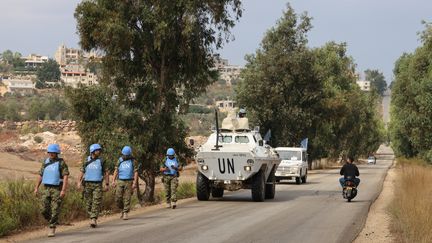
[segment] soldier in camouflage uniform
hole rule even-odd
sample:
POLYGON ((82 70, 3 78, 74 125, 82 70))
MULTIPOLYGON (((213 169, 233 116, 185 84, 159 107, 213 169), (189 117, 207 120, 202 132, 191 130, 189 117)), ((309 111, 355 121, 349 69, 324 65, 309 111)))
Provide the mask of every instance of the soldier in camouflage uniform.
POLYGON ((136 160, 132 156, 132 150, 129 146, 125 146, 122 150, 122 155, 119 160, 115 167, 113 182, 112 184, 113 188, 116 188, 116 202, 118 207, 122 210, 121 215, 122 220, 128 220, 128 213, 130 210, 131 197, 134 189, 137 187, 138 179, 138 164, 136 160))
POLYGON ((182 168, 182 167, 177 160, 175 156, 175 151, 172 147, 167 150, 167 156, 164 162, 160 165, 160 170, 163 174, 162 181, 164 185, 166 197, 167 208, 175 209, 177 200, 177 192, 179 172, 182 168))
POLYGON ((55 230, 58 223, 58 218, 60 213, 61 203, 66 193, 69 173, 67 165, 63 159, 58 157, 60 153, 60 148, 58 144, 49 144, 47 150, 49 157, 42 164, 39 174, 34 192, 37 196, 40 185, 43 184, 42 195, 43 210, 42 214, 49 223, 50 231, 49 229, 48 237, 55 237, 55 230))
POLYGON ((79 178, 77 186, 79 190, 83 184, 84 186, 84 200, 85 198, 87 212, 90 218, 90 226, 94 229, 97 225, 97 220, 101 209, 102 197, 102 191, 104 191, 108 188, 109 184, 109 176, 108 171, 102 158, 100 158, 100 154, 102 149, 99 144, 92 144, 90 147, 90 154, 85 161, 80 169, 81 173, 79 178), (105 181, 105 188, 103 188, 103 181, 105 181))

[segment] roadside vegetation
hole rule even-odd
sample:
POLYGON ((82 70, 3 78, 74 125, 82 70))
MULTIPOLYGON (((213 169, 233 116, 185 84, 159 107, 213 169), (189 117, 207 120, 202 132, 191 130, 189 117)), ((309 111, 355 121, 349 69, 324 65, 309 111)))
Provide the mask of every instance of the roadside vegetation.
POLYGON ((0 121, 6 121, 43 120, 62 120, 71 118, 71 111, 67 102, 61 92, 54 92, 28 96, 12 95, 7 95, 4 97, 0 97, 0 121))
POLYGON ((432 218, 432 187, 429 185, 432 180, 432 166, 425 161, 420 159, 412 159, 398 158, 398 172, 397 179, 395 186, 394 199, 390 207, 390 212, 392 216, 392 231, 395 235, 397 240, 404 243, 413 242, 425 243, 432 242, 432 232, 431 228, 432 218))
POLYGON ((184 143, 189 129, 180 117, 189 110, 189 104, 205 92, 208 86, 218 80, 218 74, 214 67, 212 55, 231 39, 230 31, 242 15, 242 5, 240 0, 227 0, 221 1, 209 0, 190 2, 177 1, 175 5, 170 1, 137 2, 132 9, 129 3, 111 0, 103 2, 95 1, 83 1, 76 7, 75 16, 82 49, 86 51, 99 50, 105 54, 102 60, 102 75, 99 80, 100 86, 69 90, 66 94, 78 123, 77 128, 85 147, 98 141, 105 149, 105 154, 108 159, 114 158, 125 143, 134 147, 134 157, 142 161, 140 178, 147 183, 142 199, 148 203, 155 200, 155 179, 157 168, 167 148, 172 146, 181 160, 192 156, 193 151, 184 143), (140 24, 133 26, 131 22, 140 24), (174 18, 182 21, 172 21, 174 18), (95 21, 101 24, 94 25, 95 21), (183 16, 195 16, 190 18, 183 16))
POLYGON ((401 156, 410 158, 419 157, 432 164, 432 134, 432 103, 431 99, 432 87, 432 24, 425 24, 425 30, 420 34, 421 45, 412 53, 404 53, 395 64, 394 73, 395 79, 392 84, 391 115, 390 131, 392 146, 397 156, 401 156))
POLYGON ((298 15, 290 5, 274 27, 267 31, 256 53, 246 57, 247 63, 237 87, 237 100, 240 106, 247 107, 248 115, 255 124, 260 124, 263 134, 270 129, 272 134, 271 145, 276 146, 299 146, 301 141, 305 138, 309 138, 309 160, 325 158, 337 158, 342 155, 348 155, 356 157, 365 156, 375 151, 383 141, 385 132, 377 108, 380 101, 378 92, 364 92, 358 87, 354 59, 347 54, 347 44, 330 42, 321 47, 309 48, 307 34, 312 29, 311 18, 306 14, 298 15))
MULTIPOLYGON (((41 214, 41 206, 39 198, 33 194, 34 186, 34 181, 17 180, 15 181, 0 182, 0 237, 15 232, 34 228, 38 228, 46 224, 45 220, 41 214)), ((84 200, 82 200, 82 192, 77 190, 74 183, 71 183, 65 198, 62 204, 62 211, 59 219, 61 224, 66 225, 76 221, 87 219, 84 200)), ((115 202, 114 189, 103 194, 102 211, 102 215, 109 215, 115 213, 119 213, 115 202)), ((179 183, 178 194, 178 200, 195 196, 195 184, 192 182, 179 183)), ((165 195, 163 190, 157 192, 155 203, 159 203, 165 200, 165 195)), ((132 198, 132 206, 138 204, 138 200, 135 193, 132 198)))

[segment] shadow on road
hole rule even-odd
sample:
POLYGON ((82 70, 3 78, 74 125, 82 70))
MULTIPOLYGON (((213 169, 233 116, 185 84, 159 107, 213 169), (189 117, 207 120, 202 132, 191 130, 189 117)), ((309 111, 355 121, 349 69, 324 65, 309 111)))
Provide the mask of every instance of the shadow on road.
MULTIPOLYGON (((277 182, 277 185, 296 185, 295 181, 279 181, 281 182, 277 182)), ((307 185, 320 184, 320 182, 318 181, 310 181, 312 182, 308 182, 305 184, 299 184, 296 186, 303 186, 307 185)))

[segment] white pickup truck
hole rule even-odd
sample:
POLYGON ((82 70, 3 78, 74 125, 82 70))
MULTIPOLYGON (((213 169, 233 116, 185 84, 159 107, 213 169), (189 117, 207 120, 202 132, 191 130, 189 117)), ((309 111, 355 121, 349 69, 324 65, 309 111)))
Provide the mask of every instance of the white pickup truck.
POLYGON ((296 184, 306 183, 308 171, 307 152, 306 148, 296 147, 279 147, 275 149, 279 155, 281 162, 278 167, 275 174, 277 183, 281 180, 286 180, 295 179, 296 184))

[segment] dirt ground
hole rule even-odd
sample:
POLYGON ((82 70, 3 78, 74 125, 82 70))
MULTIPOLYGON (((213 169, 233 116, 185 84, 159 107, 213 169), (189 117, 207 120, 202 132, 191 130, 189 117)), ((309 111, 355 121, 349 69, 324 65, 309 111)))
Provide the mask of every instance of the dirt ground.
POLYGON ((390 243, 395 241, 390 231, 391 216, 388 212, 389 203, 390 204, 394 197, 394 183, 396 179, 396 169, 394 165, 389 170, 383 185, 383 189, 381 193, 377 199, 372 205, 369 212, 365 226, 362 231, 353 243, 390 243))
MULTIPOLYGON (((28 180, 36 180, 41 165, 39 160, 27 160, 17 155, 5 152, 0 152, 0 181, 11 180, 23 179, 28 180)), ((79 171, 78 167, 71 167, 69 168, 72 178, 78 177, 79 171)))

